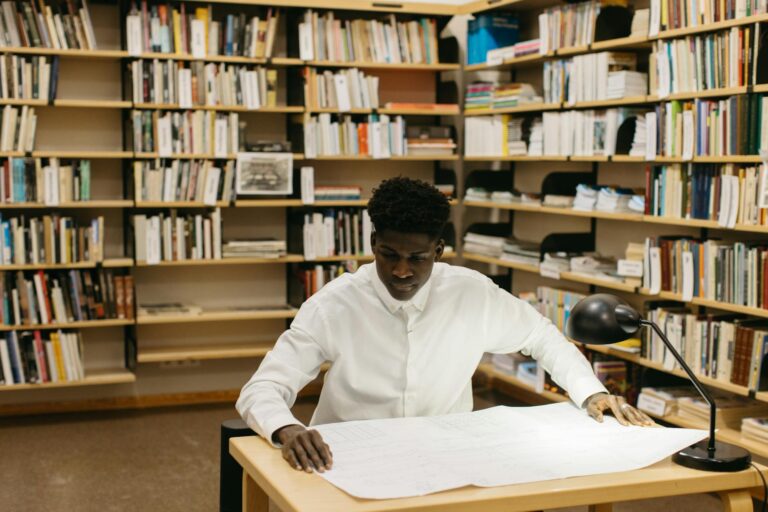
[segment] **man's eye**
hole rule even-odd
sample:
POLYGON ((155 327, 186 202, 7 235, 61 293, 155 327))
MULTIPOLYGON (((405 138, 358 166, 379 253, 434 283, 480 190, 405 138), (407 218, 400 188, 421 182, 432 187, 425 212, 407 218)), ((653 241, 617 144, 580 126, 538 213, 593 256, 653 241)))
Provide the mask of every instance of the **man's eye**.
POLYGON ((427 258, 424 256, 412 256, 411 259, 413 261, 419 262, 426 261, 427 258))

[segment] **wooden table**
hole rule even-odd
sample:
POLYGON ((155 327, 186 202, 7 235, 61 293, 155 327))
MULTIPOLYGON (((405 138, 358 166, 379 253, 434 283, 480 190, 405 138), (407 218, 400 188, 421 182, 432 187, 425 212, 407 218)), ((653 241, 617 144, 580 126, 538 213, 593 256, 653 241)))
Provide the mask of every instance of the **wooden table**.
MULTIPOLYGON (((475 511, 492 512, 519 512, 573 506, 591 505, 590 510, 596 512, 610 512, 613 502, 709 492, 719 492, 727 512, 753 511, 750 490, 763 485, 754 467, 740 473, 715 473, 692 470, 675 464, 669 459, 639 470, 605 475, 589 476, 489 488, 467 487, 420 497, 388 500, 362 500, 350 496, 318 476, 293 469, 282 459, 280 451, 273 448, 260 437, 251 436, 230 439, 230 452, 243 468, 243 511, 269 512, 269 498, 284 512, 366 512, 399 510, 441 512, 475 511)), ((758 465, 764 475, 768 476, 768 468, 758 465)))

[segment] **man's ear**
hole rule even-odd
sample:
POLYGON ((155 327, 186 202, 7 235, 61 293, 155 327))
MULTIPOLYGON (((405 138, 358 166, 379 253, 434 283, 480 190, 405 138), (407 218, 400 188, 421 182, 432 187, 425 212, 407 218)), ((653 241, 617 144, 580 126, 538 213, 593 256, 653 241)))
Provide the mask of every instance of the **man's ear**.
POLYGON ((445 241, 442 237, 437 241, 435 251, 435 262, 439 262, 443 255, 445 246, 445 241))
POLYGON ((376 235, 375 231, 372 231, 371 233, 370 240, 371 247, 375 252, 376 240, 376 235))

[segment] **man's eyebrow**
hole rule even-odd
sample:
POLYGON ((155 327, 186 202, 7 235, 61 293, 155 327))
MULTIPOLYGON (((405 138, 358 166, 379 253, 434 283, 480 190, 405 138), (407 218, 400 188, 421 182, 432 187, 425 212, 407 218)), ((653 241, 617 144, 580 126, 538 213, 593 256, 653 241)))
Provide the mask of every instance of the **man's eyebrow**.
MULTIPOLYGON (((425 250, 420 250, 408 253, 408 254, 412 256, 415 255, 420 255, 427 254, 429 253, 429 249, 423 249, 425 250)), ((382 244, 381 248, 389 251, 394 252, 399 254, 399 251, 385 244, 382 244)))

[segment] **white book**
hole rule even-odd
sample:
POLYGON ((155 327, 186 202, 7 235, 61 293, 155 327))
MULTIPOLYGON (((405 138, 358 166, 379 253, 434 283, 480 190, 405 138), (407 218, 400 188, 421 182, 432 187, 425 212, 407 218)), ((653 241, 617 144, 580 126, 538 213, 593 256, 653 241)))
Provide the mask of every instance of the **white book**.
POLYGON ((645 114, 646 142, 645 160, 654 160, 656 157, 657 147, 656 149, 657 127, 656 112, 649 112, 645 114))
POLYGON ((314 232, 314 228, 312 223, 305 220, 302 233, 303 235, 303 255, 305 260, 310 261, 315 260, 317 256, 315 252, 314 232))
POLYGON ((8 347, 8 343, 6 339, 0 338, 0 364, 2 365, 3 373, 5 377, 5 385, 9 386, 15 384, 11 367, 9 352, 8 347))
POLYGON ((59 188, 60 186, 58 176, 58 167, 51 162, 51 165, 46 166, 43 168, 44 178, 44 204, 51 206, 55 206, 60 204, 60 192, 59 188))
POLYGON ((198 58, 204 58, 206 55, 206 49, 205 44, 206 40, 205 27, 205 23, 203 20, 193 19, 190 24, 191 42, 191 48, 193 57, 198 58))
POLYGON ((41 323, 46 324, 51 323, 51 319, 49 318, 47 309, 45 306, 45 296, 43 290, 42 282, 40 278, 39 274, 34 274, 33 279, 37 301, 40 306, 39 310, 40 318, 41 323))
POLYGON ((247 91, 246 98, 246 107, 249 109, 256 109, 260 108, 262 104, 260 94, 260 89, 258 81, 258 73, 254 71, 249 71, 245 73, 246 80, 245 89, 247 91))
POLYGON ((314 187, 314 168, 310 166, 303 166, 300 171, 301 173, 301 198, 303 204, 314 204, 315 200, 314 187))
POLYGON ((338 109, 339 111, 344 112, 351 110, 351 100, 349 92, 349 86, 347 76, 341 73, 334 74, 334 79, 338 109))
POLYGON ((57 286, 53 288, 51 295, 54 316, 57 323, 67 323, 67 318, 63 295, 60 287, 57 286))
POLYGON ((146 222, 147 222, 145 231, 146 237, 145 245, 146 249, 146 262, 149 264, 156 264, 160 263, 161 253, 160 233, 161 233, 160 219, 158 216, 154 216, 147 219, 146 222))
POLYGON ((192 80, 191 69, 180 69, 178 72, 178 100, 180 108, 193 108, 192 97, 192 80))
POLYGON ((683 145, 682 158, 685 160, 690 160, 693 158, 694 148, 695 133, 694 118, 694 114, 692 110, 683 111, 683 145))
POLYGON ((141 24, 141 19, 140 15, 130 15, 126 17, 126 27, 127 49, 130 56, 137 56, 141 54, 143 49, 143 42, 141 24))
POLYGON ((212 225, 212 233, 213 255, 213 259, 222 259, 222 254, 221 250, 222 244, 222 230, 221 209, 217 207, 211 215, 212 225))
POLYGON ((221 169, 217 167, 208 167, 205 178, 205 189, 203 201, 206 205, 214 206, 217 201, 217 193, 219 188, 219 184, 221 172, 221 169))
POLYGON ((65 379, 68 381, 72 381, 77 380, 77 376, 73 360, 72 347, 69 342, 67 334, 59 331, 59 338, 62 354, 63 364, 65 371, 65 379))
POLYGON ((135 215, 134 218, 135 246, 135 257, 137 261, 147 261, 147 220, 146 215, 135 215))
POLYGON ((209 26, 208 43, 208 55, 219 55, 219 42, 220 22, 211 22, 209 26))
POLYGON ((204 254, 204 259, 212 259, 212 237, 211 220, 206 218, 203 222, 203 232, 204 254))
POLYGON ((171 113, 166 113, 166 114, 158 118, 157 124, 158 150, 159 157, 170 157, 173 153, 172 126, 171 128, 171 113))
MULTIPOLYGON (((44 346, 47 360, 48 364, 47 366, 50 379, 51 382, 59 382, 61 379, 58 373, 58 367, 56 363, 56 358, 54 348, 51 340, 44 340, 44 346)), ((0 347, 0 352, 2 351, 2 347, 0 347)), ((2 341, 0 339, 0 344, 2 341)))
POLYGON ((227 157, 228 151, 228 144, 227 137, 229 128, 226 118, 216 117, 214 124, 214 155, 217 157, 227 157))
POLYGON ((313 37, 312 24, 304 22, 299 24, 300 59, 306 61, 314 60, 313 37))
POLYGON ((195 215, 194 219, 195 225, 195 237, 193 247, 193 251, 192 259, 202 259, 204 254, 203 225, 203 219, 202 215, 195 215))

